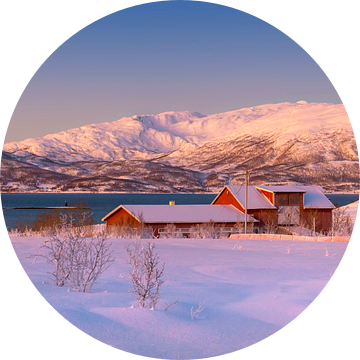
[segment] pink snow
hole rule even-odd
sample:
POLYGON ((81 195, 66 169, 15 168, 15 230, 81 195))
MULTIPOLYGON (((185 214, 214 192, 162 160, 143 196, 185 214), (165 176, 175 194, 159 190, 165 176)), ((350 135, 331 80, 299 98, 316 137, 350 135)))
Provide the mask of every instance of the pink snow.
POLYGON ((165 359, 186 359, 203 358, 220 355, 239 350, 258 342, 276 332, 297 317, 319 294, 330 279, 338 265, 346 249, 346 243, 314 243, 285 241, 281 242, 245 240, 214 240, 168 239, 154 240, 161 262, 165 262, 165 281, 160 302, 155 310, 137 308, 135 300, 129 292, 131 284, 127 282, 129 267, 126 263, 126 253, 123 245, 131 242, 125 239, 112 239, 116 261, 90 293, 79 293, 51 285, 48 274, 49 266, 41 257, 34 262, 28 255, 36 254, 43 238, 13 237, 12 243, 22 265, 37 289, 52 306, 71 323, 91 336, 114 347, 134 354, 165 359), (205 308, 191 321, 190 308, 196 309, 203 301, 205 308), (166 305, 179 300, 170 310, 164 311, 166 305))

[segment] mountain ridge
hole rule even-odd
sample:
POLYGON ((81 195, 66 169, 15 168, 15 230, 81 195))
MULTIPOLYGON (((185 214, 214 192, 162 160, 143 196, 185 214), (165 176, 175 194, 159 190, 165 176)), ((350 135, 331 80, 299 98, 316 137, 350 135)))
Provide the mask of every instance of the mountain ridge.
MULTIPOLYGON (((95 177, 112 175, 108 178, 118 190, 127 190, 122 180, 126 174, 128 181, 136 180, 142 190, 164 187, 167 191, 205 191, 210 188, 219 187, 227 181, 240 181, 240 174, 250 167, 256 173, 255 178, 260 181, 281 182, 288 181, 307 182, 311 181, 324 186, 336 186, 336 182, 349 183, 352 188, 358 187, 358 153, 352 128, 343 104, 313 103, 300 101, 295 103, 266 104, 210 115, 187 111, 170 111, 154 115, 150 114, 122 118, 113 122, 87 125, 38 138, 4 144, 3 150, 2 175, 13 161, 17 161, 15 168, 21 170, 18 163, 31 164, 58 174, 75 177, 68 181, 85 181, 86 177, 91 177, 95 188, 106 188, 106 179, 98 185, 95 177), (179 172, 195 188, 191 189, 185 183, 179 187, 175 178, 169 179, 169 174, 162 174, 165 186, 161 186, 161 166, 168 167, 179 176, 179 172), (132 176, 129 172, 131 162, 140 162, 143 176, 132 176), (118 169, 117 175, 111 168, 111 162, 118 163, 123 161, 123 169, 118 169), (108 164, 106 173, 93 168, 96 164, 108 164), (311 172, 320 173, 323 180, 317 181, 311 172), (146 163, 154 165, 153 171, 146 163), (157 180, 148 180, 154 175, 157 180), (343 176, 334 176, 335 172, 343 176), (325 181, 327 175, 331 180, 325 181), (209 177, 216 180, 210 182, 209 177), (81 165, 81 170, 75 167, 81 165)), ((2 186, 14 180, 2 177, 2 186)), ((66 180, 54 181, 56 187, 66 180)))

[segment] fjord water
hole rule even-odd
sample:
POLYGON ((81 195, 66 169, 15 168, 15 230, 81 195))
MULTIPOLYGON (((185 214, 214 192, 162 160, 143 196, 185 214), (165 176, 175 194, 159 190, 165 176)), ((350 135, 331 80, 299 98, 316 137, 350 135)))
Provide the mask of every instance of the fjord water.
MULTIPOLYGON (((22 220, 27 224, 36 219, 39 211, 54 211, 52 210, 45 210, 33 209, 41 207, 63 207, 66 202, 69 206, 78 204, 83 201, 84 206, 90 208, 96 223, 101 223, 101 219, 107 214, 119 205, 140 204, 169 204, 170 201, 175 201, 175 204, 210 204, 218 193, 196 194, 169 194, 125 193, 61 193, 2 193, 1 198, 5 222, 8 229, 13 228, 22 220), (26 209, 18 209, 21 207, 26 209)), ((359 194, 332 194, 327 196, 330 200, 338 206, 343 206, 359 199, 359 194)))
POLYGON ((213 201, 217 194, 213 193, 209 194, 149 194, 105 193, 95 193, 97 194, 89 193, 2 193, 1 198, 5 222, 8 229, 13 228, 22 218, 26 225, 37 218, 39 211, 43 212, 48 210, 30 209, 28 208, 51 207, 63 207, 66 202, 69 206, 78 204, 83 201, 84 206, 90 208, 96 223, 101 223, 101 219, 107 214, 119 205, 140 204, 169 204, 169 201, 175 201, 175 204, 209 204, 213 201), (20 207, 26 209, 18 209, 20 207))

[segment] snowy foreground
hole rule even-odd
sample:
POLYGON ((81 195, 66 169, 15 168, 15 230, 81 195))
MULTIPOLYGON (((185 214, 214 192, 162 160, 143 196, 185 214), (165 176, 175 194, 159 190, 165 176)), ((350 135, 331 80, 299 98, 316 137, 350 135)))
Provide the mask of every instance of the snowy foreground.
POLYGON ((282 328, 300 314, 318 295, 330 279, 344 254, 347 243, 294 242, 290 241, 165 239, 155 240, 156 246, 161 262, 165 262, 165 276, 167 280, 163 287, 162 298, 155 310, 136 308, 133 296, 128 291, 132 287, 126 280, 129 274, 129 266, 126 262, 126 252, 123 245, 132 241, 120 239, 112 239, 116 261, 104 274, 100 283, 95 284, 91 293, 77 293, 64 288, 53 286, 47 273, 50 269, 42 258, 30 259, 29 255, 36 254, 43 238, 12 237, 11 241, 22 265, 33 283, 46 300, 62 315, 77 327, 93 337, 116 348, 132 353, 150 357, 174 359, 204 358, 233 352, 258 342, 282 328), (190 309, 196 310, 203 301, 206 307, 191 320, 190 309), (164 311, 165 305, 179 300, 171 309, 164 311))

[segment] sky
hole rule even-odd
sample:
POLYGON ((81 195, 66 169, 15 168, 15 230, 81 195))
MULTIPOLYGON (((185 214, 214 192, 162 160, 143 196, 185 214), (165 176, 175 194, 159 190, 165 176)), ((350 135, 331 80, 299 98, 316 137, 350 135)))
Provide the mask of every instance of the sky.
POLYGON ((196 111, 206 115, 269 103, 305 101, 315 102, 341 103, 339 96, 324 72, 304 50, 279 30, 257 18, 235 9, 210 3, 186 1, 166 1, 139 5, 109 15, 89 25, 74 35, 58 48, 43 64, 35 74, 24 91, 15 109, 4 142, 24 140, 89 124, 115 121, 125 116, 156 114, 167 111, 196 111))

